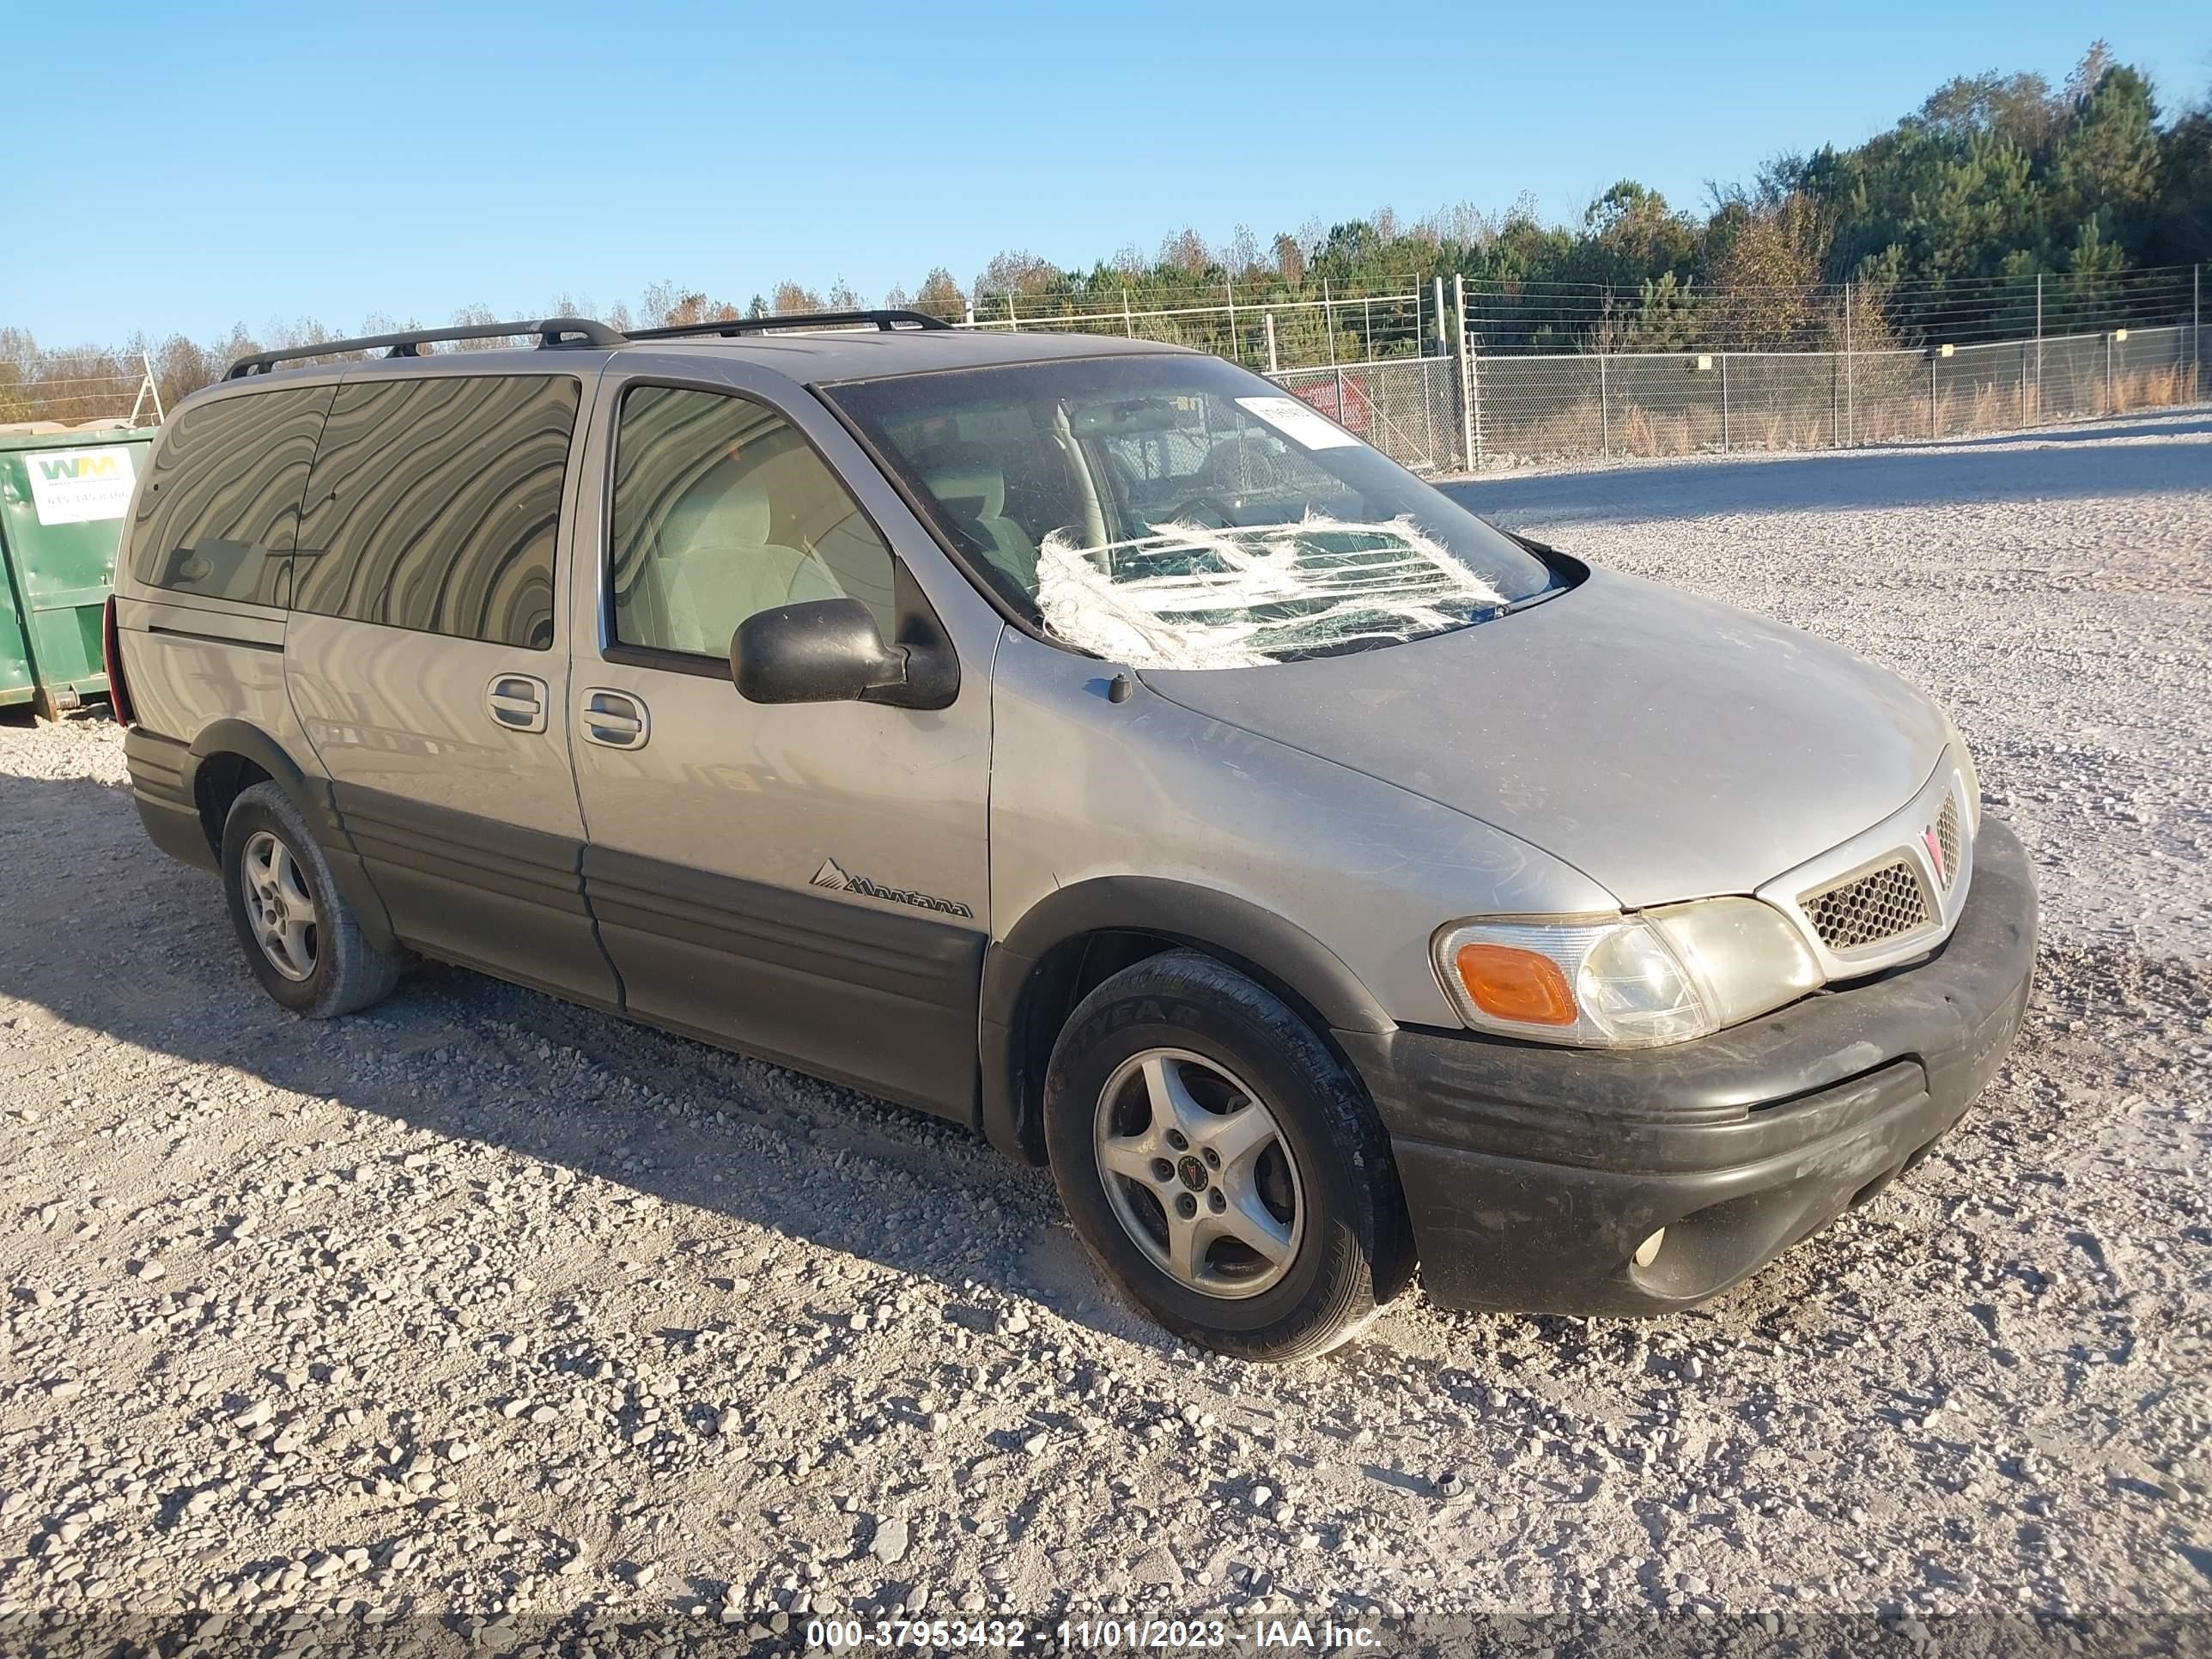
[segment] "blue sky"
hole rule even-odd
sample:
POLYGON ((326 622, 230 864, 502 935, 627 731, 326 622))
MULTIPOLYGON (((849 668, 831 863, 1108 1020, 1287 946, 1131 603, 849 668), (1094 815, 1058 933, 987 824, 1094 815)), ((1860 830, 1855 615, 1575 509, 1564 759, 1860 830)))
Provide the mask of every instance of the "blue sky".
POLYGON ((1686 206, 1780 149, 1856 142, 1889 125, 1952 73, 2033 68, 2060 80, 2096 31, 2155 80, 2168 106, 2200 94, 2212 77, 2212 27, 2200 0, 1776 3, 1527 5, 1172 3, 756 6, 300 4, 125 5, 55 13, 12 3, 7 103, 15 215, 0 278, 0 319, 54 345, 179 331, 201 337, 303 315, 349 328, 372 312, 436 322, 465 304, 528 316, 565 291, 610 307, 665 278, 739 302, 787 277, 820 289, 842 277, 870 300, 944 262, 965 286, 994 252, 1013 246, 1078 265, 1193 224, 1211 240, 1362 216, 1386 202, 1410 218, 1461 200, 1495 210, 1529 191, 1547 219, 1570 216, 1616 178, 1635 176, 1686 206))

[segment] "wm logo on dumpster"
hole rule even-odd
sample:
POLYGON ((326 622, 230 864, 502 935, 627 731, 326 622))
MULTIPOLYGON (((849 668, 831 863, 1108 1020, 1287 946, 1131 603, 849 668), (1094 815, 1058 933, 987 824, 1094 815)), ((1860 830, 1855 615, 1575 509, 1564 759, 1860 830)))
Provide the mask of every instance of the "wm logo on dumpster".
POLYGON ((73 454, 51 459, 39 457, 36 463, 43 477, 51 482, 70 482, 115 477, 119 470, 115 456, 73 454))

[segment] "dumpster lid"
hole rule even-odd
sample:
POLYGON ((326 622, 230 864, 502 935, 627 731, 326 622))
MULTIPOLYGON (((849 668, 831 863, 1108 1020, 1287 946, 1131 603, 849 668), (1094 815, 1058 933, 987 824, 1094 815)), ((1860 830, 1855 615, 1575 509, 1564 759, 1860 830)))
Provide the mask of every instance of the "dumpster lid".
POLYGON ((95 446, 108 443, 150 441, 158 429, 152 426, 132 427, 118 421, 106 421, 71 427, 48 422, 30 422, 0 424, 0 451, 95 446))

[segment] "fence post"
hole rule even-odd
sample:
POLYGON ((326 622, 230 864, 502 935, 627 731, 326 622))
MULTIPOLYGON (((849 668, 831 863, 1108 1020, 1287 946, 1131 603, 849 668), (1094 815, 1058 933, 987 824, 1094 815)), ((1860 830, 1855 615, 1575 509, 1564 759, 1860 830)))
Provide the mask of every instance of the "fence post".
POLYGON ((1462 455, 1468 471, 1479 471, 1482 459, 1479 395, 1462 274, 1454 274, 1454 313, 1457 327, 1462 422, 1462 455))
POLYGON ((2036 279, 2035 331, 2034 337, 2035 375, 2035 421, 2039 425, 2042 420, 2042 383, 2044 363, 2043 343, 2044 281, 2043 273, 2038 272, 2036 279))
POLYGON ((1241 361, 1241 343, 1237 333, 1233 292, 1233 280, 1224 277, 1224 289, 1227 303, 1228 322, 1231 336, 1232 362, 1241 361))
POLYGON ((2020 374, 2020 423, 2022 428, 2029 426, 2028 380, 2028 348, 2025 342, 2021 343, 2021 365, 2020 374))
POLYGON ((1129 292, 1124 286, 1121 290, 1122 307, 1125 324, 1125 336, 1133 338, 1133 325, 1130 303, 1129 292))
POLYGON ((1434 277, 1434 308, 1436 315, 1436 340, 1438 356, 1443 356, 1448 347, 1447 321, 1444 308, 1443 289, 1442 276, 1434 277))
POLYGON ((1719 357, 1723 450, 1725 454, 1730 448, 1730 417, 1727 354, 1723 351, 1719 357))
POLYGON ((2202 265, 2192 266, 2191 380, 2191 399, 2194 403, 2201 398, 2202 364, 2201 284, 2202 265))
POLYGON ((1607 354, 1601 349, 1598 355, 1601 389, 1601 455, 1610 456, 1608 377, 1607 365, 1607 354))
POLYGON ((1371 296, 1364 296, 1363 300, 1363 310, 1365 360, 1371 362, 1375 360, 1372 333, 1371 296))
POLYGON ((142 366, 143 374, 128 418, 128 423, 132 428, 137 427, 143 406, 150 397, 155 410, 156 426, 165 420, 158 386, 149 355, 142 349, 142 366))
POLYGON ((1438 466, 1437 435, 1430 366, 1426 359, 1417 356, 1416 363, 1420 374, 1423 395, 1423 405, 1429 468, 1433 471, 1438 466))
POLYGON ((1333 322, 1333 303, 1329 296, 1328 280, 1323 277, 1325 325, 1329 362, 1333 373, 1335 398, 1334 418, 1341 423, 1346 420, 1344 404, 1344 384, 1341 368, 1338 362, 1333 322))
POLYGON ((1018 319, 1016 307, 1016 297, 1013 290, 1009 290, 1006 296, 1009 315, 1010 331, 1018 331, 1018 319))
POLYGON ((2114 343, 2114 331, 2107 327, 2105 333, 2106 349, 2104 416, 2109 417, 2115 414, 2113 362, 2114 343))
POLYGON ((1848 435, 1839 434, 1844 447, 1856 447, 1855 389, 1853 345, 1852 297, 1851 285, 1847 280, 1844 288, 1844 374, 1845 416, 1848 435))
POLYGON ((1275 320, 1274 313, 1269 311, 1264 313, 1265 332, 1267 356, 1268 373, 1272 377, 1279 373, 1275 320))
POLYGON ((1938 437, 1937 388, 1937 367, 1938 358, 1936 353, 1931 349, 1929 355, 1929 434, 1932 441, 1938 437))

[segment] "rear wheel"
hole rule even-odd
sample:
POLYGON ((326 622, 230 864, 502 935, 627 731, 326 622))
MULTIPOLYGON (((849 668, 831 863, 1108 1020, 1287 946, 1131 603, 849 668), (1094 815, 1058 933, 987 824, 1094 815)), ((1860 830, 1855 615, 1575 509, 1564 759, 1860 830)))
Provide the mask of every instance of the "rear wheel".
POLYGON ((1404 1282, 1412 1267, 1402 1207, 1386 1139, 1353 1080, 1311 1029, 1282 1001, 1246 976, 1194 951, 1174 951, 1146 960, 1103 983, 1076 1009, 1055 1048, 1047 1083, 1044 1126, 1055 1180, 1079 1237, 1118 1285, 1164 1326, 1192 1342, 1250 1360, 1291 1360, 1322 1353, 1356 1335, 1404 1282))
POLYGON ((222 860, 229 910, 251 969, 267 993, 282 1006, 311 1018, 327 1018, 367 1007, 389 994, 402 973, 404 957, 376 951, 363 937, 321 850, 296 806, 277 785, 265 781, 243 791, 233 804, 225 823, 222 860))

